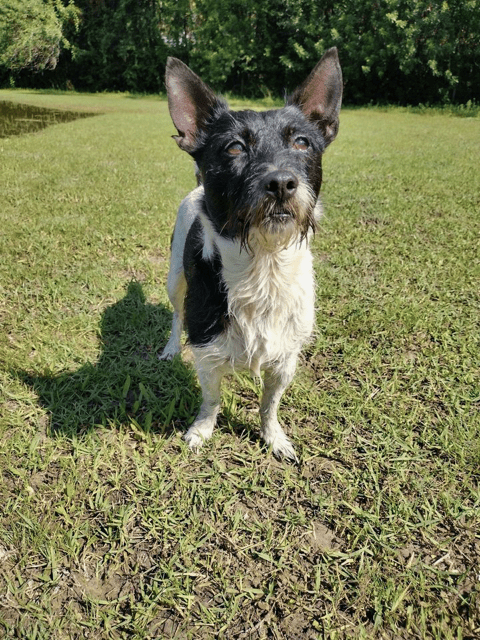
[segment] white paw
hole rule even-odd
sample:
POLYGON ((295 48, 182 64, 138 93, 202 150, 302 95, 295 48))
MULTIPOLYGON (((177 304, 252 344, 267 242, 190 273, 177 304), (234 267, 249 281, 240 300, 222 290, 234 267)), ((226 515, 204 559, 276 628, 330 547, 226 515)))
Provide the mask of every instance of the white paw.
POLYGON ((158 357, 159 360, 170 361, 181 351, 180 345, 171 344, 168 342, 162 352, 158 357))
POLYGON ((212 433, 212 429, 203 429, 199 427, 194 423, 183 436, 184 439, 187 443, 190 449, 195 452, 198 452, 205 442, 211 437, 212 433))
POLYGON ((282 432, 269 437, 263 437, 267 445, 271 446, 273 452, 275 456, 289 460, 299 463, 299 460, 297 456, 293 445, 286 435, 282 432))

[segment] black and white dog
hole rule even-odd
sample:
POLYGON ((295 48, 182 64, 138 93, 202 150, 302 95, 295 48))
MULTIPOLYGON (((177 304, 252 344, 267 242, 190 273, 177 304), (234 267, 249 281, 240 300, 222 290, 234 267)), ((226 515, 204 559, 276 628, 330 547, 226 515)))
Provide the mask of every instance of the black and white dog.
POLYGON ((174 310, 171 336, 160 357, 168 360, 181 351, 181 332, 185 323, 203 395, 200 412, 184 436, 190 447, 196 451, 211 436, 220 406, 220 386, 223 375, 233 370, 247 369, 259 376, 264 370, 264 391, 260 408, 262 437, 275 454, 296 460, 294 448, 277 421, 277 410, 282 394, 293 378, 299 352, 312 333, 314 322, 314 279, 309 242, 321 213, 319 195, 322 179, 321 161, 324 150, 337 134, 342 94, 342 76, 336 48, 327 51, 308 77, 287 100, 285 108, 260 112, 245 110, 235 112, 183 63, 175 58, 168 58, 166 75, 169 110, 179 136, 174 136, 179 147, 189 153, 197 163, 201 185, 191 192, 180 205, 172 242, 167 289, 174 310))

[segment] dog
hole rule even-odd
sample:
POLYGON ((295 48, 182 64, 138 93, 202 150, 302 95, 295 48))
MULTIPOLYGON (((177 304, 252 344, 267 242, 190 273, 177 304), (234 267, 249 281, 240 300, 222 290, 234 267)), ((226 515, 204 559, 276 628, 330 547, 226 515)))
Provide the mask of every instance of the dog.
POLYGON ((264 372, 262 398, 260 406, 261 436, 276 456, 298 461, 294 447, 278 422, 277 411, 282 394, 293 379, 300 350, 310 337, 314 326, 314 280, 310 242, 322 212, 319 196, 322 179, 322 154, 337 135, 343 87, 341 69, 336 48, 330 48, 307 78, 287 99, 284 108, 259 112, 251 110, 234 111, 186 65, 176 58, 167 58, 166 81, 169 111, 178 135, 173 136, 180 148, 190 154, 196 163, 200 185, 189 194, 180 205, 172 239, 167 291, 174 310, 171 335, 160 357, 168 361, 180 352, 182 331, 185 324, 202 392, 202 403, 197 417, 184 436, 191 449, 197 451, 212 435, 221 401, 220 385, 222 377, 233 370, 249 370, 259 377, 264 372))

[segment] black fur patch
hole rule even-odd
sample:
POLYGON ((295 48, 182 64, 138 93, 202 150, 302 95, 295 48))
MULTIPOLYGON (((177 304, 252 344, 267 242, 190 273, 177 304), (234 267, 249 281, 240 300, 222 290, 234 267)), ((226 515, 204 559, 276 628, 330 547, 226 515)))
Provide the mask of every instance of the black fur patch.
POLYGON ((184 270, 187 282, 187 291, 185 301, 185 319, 189 340, 192 345, 198 346, 207 344, 228 327, 228 307, 227 294, 221 275, 222 262, 219 255, 216 251, 212 259, 205 260, 202 256, 203 247, 202 226, 198 217, 191 226, 186 240, 184 256, 184 270))

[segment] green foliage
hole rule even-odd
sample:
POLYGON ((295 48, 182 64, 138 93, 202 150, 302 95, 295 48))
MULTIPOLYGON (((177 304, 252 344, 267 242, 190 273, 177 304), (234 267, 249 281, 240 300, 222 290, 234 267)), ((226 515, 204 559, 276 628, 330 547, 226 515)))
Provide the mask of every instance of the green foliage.
POLYGON ((335 17, 335 29, 332 33, 336 44, 344 54, 344 71, 352 86, 353 97, 357 102, 365 99, 378 100, 379 94, 384 100, 404 103, 409 102, 448 101, 457 98, 464 102, 478 95, 477 85, 480 78, 479 50, 480 40, 480 7, 477 0, 464 1, 460 0, 441 1, 419 0, 380 0, 374 4, 365 0, 360 0, 354 4, 342 7, 338 5, 335 17))
POLYGON ((160 23, 159 3, 155 0, 114 0, 110 2, 103 0, 94 3, 90 0, 77 0, 77 4, 81 7, 83 19, 77 43, 78 48, 75 59, 75 64, 72 70, 75 75, 74 84, 90 90, 104 90, 108 89, 137 92, 157 92, 163 89, 162 69, 167 55, 167 47, 163 40, 159 27, 160 23))
POLYGON ((191 60, 209 82, 215 86, 223 86, 232 91, 244 95, 259 96, 272 92, 277 95, 282 95, 286 89, 291 90, 307 74, 329 44, 321 39, 321 30, 327 14, 328 3, 311 0, 267 0, 260 4, 251 0, 234 0, 220 4, 212 0, 201 0, 195 4, 197 13, 193 18, 195 35, 200 43, 209 43, 210 47, 198 46, 189 51, 191 60))
POLYGON ((282 96, 306 76, 325 50, 332 45, 338 46, 344 74, 346 101, 352 103, 463 103, 480 99, 480 0, 337 0, 222 0, 74 0, 66 6, 59 0, 0 0, 0 65, 24 84, 64 86, 70 83, 80 89, 143 92, 162 92, 164 67, 168 54, 180 57, 217 89, 249 97, 282 96), (34 71, 56 68, 48 77, 17 72, 24 67, 34 71), (81 17, 78 33, 71 25, 77 25, 79 13, 81 17))
POLYGON ((28 68, 38 71, 45 69, 54 69, 57 65, 62 49, 71 46, 63 34, 67 23, 72 23, 77 27, 79 22, 79 11, 72 1, 66 6, 59 0, 3 0, 0 4, 0 65, 4 65, 13 71, 28 68))
MULTIPOLYGON (((243 95, 259 96, 273 92, 276 96, 291 90, 308 73, 326 48, 335 45, 339 47, 346 85, 346 97, 350 102, 389 101, 400 103, 466 101, 479 97, 480 73, 479 49, 480 39, 480 8, 478 0, 460 1, 398 0, 358 0, 354 2, 322 0, 266 0, 260 4, 251 0, 231 0, 219 3, 214 0, 199 0, 184 8, 184 57, 211 85, 243 95)), ((169 15, 168 3, 163 3, 163 15, 169 15)))

